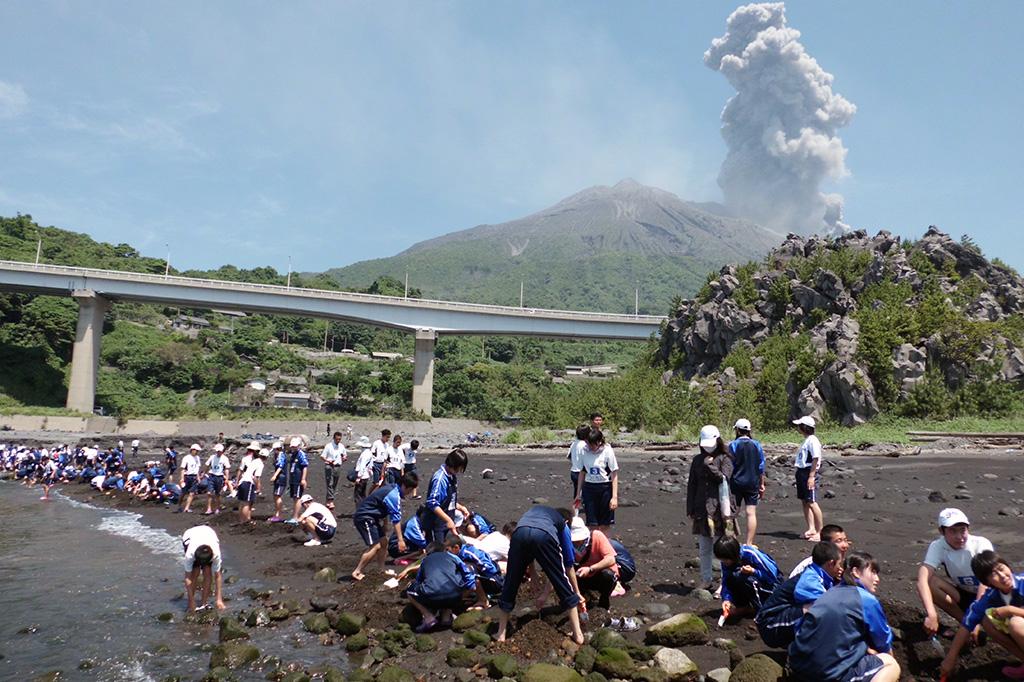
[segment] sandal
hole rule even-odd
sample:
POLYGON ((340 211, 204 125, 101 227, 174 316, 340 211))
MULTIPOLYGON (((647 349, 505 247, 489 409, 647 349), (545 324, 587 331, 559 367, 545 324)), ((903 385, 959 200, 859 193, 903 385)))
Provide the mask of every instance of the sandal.
POLYGON ((435 628, 438 624, 437 618, 433 618, 428 620, 424 620, 420 625, 415 628, 416 632, 421 634, 429 632, 435 628))

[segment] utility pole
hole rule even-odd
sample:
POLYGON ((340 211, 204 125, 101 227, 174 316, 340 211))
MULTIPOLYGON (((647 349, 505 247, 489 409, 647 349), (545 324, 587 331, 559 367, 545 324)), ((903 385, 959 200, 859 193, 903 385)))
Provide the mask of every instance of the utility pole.
POLYGON ((286 283, 286 288, 290 288, 290 284, 292 269, 291 256, 288 256, 288 269, 286 283))
POLYGON ((170 251, 169 244, 165 244, 167 251, 167 255, 165 261, 165 278, 169 276, 169 267, 170 251))
POLYGON ((523 308, 524 296, 524 283, 522 279, 521 281, 520 292, 520 308, 523 308))
POLYGON ((325 321, 325 329, 324 344, 323 349, 325 353, 327 350, 327 342, 329 330, 329 325, 330 325, 329 321, 325 321))
POLYGON ((405 276, 405 285, 404 298, 408 300, 409 282, 409 275, 408 271, 406 271, 405 276))
POLYGON ((37 244, 37 251, 36 255, 35 264, 38 265, 40 261, 41 249, 41 245, 42 241, 40 237, 37 244))
POLYGON ((639 289, 639 283, 638 280, 636 284, 635 295, 635 313, 634 311, 635 316, 638 316, 639 289))

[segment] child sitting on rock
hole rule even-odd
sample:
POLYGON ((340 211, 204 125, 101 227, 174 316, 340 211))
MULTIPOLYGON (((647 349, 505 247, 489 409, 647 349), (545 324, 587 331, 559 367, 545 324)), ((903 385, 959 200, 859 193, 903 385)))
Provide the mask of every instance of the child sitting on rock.
POLYGON ((833 542, 821 541, 812 548, 812 563, 799 575, 790 578, 779 585, 757 613, 755 620, 760 634, 765 644, 771 647, 787 647, 794 639, 796 630, 805 613, 819 597, 839 581, 842 574, 842 561, 840 549, 833 542))
POLYGON ((451 624, 453 611, 462 609, 464 592, 476 590, 477 581, 475 572, 458 557, 454 548, 447 548, 435 542, 433 551, 423 558, 412 584, 407 591, 407 595, 414 606, 422 614, 423 620, 416 630, 421 633, 429 632, 440 624, 445 627, 451 624))
POLYGON ((722 536, 715 541, 713 549, 715 557, 721 561, 722 569, 722 611, 725 618, 732 616, 754 616, 769 598, 781 579, 777 564, 770 556, 751 545, 742 545, 735 536, 722 536))

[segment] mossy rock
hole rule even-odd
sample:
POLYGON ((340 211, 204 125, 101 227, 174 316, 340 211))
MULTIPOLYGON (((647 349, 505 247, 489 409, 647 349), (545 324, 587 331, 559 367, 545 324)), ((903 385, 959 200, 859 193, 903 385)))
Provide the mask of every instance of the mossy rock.
POLYGON ((290 600, 283 603, 281 607, 288 610, 291 615, 298 616, 306 615, 311 609, 306 603, 295 600, 290 600))
POLYGON ((656 653, 660 647, 652 646, 647 646, 630 642, 625 645, 625 649, 635 661, 645 662, 652 660, 656 653))
POLYGON ((641 667, 634 672, 632 678, 633 682, 669 682, 669 676, 662 670, 655 668, 641 667))
POLYGON ((409 671, 397 666, 389 666, 380 672, 376 678, 377 682, 415 682, 415 676, 409 671))
POLYGON ((415 636, 415 640, 414 647, 417 652, 423 653, 433 651, 437 649, 437 644, 435 640, 428 635, 422 634, 415 636))
POLYGON ((96 663, 94 659, 83 659, 78 663, 77 669, 83 671, 87 671, 92 669, 96 667, 96 663))
POLYGON ((470 668, 476 665, 478 661, 478 655, 473 651, 469 649, 460 647, 456 647, 448 650, 446 657, 446 662, 450 667, 461 668, 470 668))
POLYGON ((321 670, 321 674, 323 682, 346 682, 345 676, 339 669, 329 666, 321 670))
POLYGON ((249 639, 250 635, 242 624, 234 618, 228 617, 221 617, 219 624, 219 641, 224 642, 249 639))
POLYGON ((564 666, 547 663, 538 663, 529 667, 523 676, 522 682, 582 682, 583 678, 576 670, 564 666))
POLYGON ((583 678, 585 682, 609 682, 608 678, 602 674, 596 671, 592 671, 583 678))
POLYGON ((268 612, 268 617, 270 621, 280 622, 286 620, 291 617, 291 612, 286 608, 277 608, 268 612))
POLYGON ((53 670, 41 674, 32 679, 32 682, 58 682, 64 678, 63 672, 59 670, 53 670))
POLYGON ((415 642, 415 635, 410 627, 406 624, 402 623, 384 633, 381 637, 382 641, 393 642, 403 648, 412 646, 415 642))
POLYGON ((574 658, 574 667, 581 673, 585 674, 591 672, 598 652, 593 646, 587 645, 583 645, 577 652, 574 658))
POLYGON ((358 632, 351 635, 345 640, 345 649, 350 652, 361 651, 367 649, 369 645, 369 638, 365 632, 358 632))
POLYGON ((514 678, 519 670, 519 666, 515 658, 508 654, 498 654, 490 658, 487 664, 488 675, 493 679, 510 678, 514 678))
POLYGON ((378 663, 382 662, 393 655, 386 648, 379 646, 377 646, 370 650, 369 657, 374 661, 378 663))
POLYGON ((216 646, 212 651, 209 668, 225 667, 230 670, 235 670, 259 659, 260 653, 256 647, 241 640, 224 642, 216 646))
POLYGON ((645 643, 673 647, 705 644, 709 638, 709 630, 707 625, 701 617, 692 613, 680 613, 649 627, 645 635, 645 643))
POLYGON ((601 628, 594 632, 590 641, 590 645, 596 650, 608 647, 614 648, 625 649, 627 644, 626 640, 619 632, 605 628, 601 628))
POLYGON ((484 622, 484 613, 479 609, 474 611, 466 611, 455 618, 452 624, 452 630, 459 633, 464 632, 470 629, 475 628, 484 622))
POLYGON ((303 626, 305 630, 313 634, 323 634, 330 631, 331 627, 327 617, 322 613, 312 613, 306 615, 302 620, 303 626))
POLYGON ((783 668, 774 660, 763 654, 755 654, 745 658, 735 667, 730 678, 730 682, 776 682, 783 677, 783 668))
POLYGON ((257 607, 246 613, 245 624, 248 627, 262 627, 268 624, 271 620, 268 610, 262 607, 257 607))
POLYGON ((231 672, 230 670, 224 667, 218 667, 211 670, 205 675, 201 679, 202 682, 228 682, 238 679, 231 672))
POLYGON ((156 617, 159 622, 169 623, 174 621, 174 614, 171 612, 163 612, 159 614, 156 617))
POLYGON ((362 669, 358 669, 349 674, 348 678, 348 682, 373 682, 373 675, 369 671, 362 669))
POLYGON ((636 669, 636 663, 626 651, 610 647, 600 649, 594 663, 594 670, 613 678, 622 678, 629 679, 636 669))
POLYGON ((315 581, 329 583, 333 584, 333 583, 337 582, 337 574, 335 569, 331 567, 325 567, 320 569, 314 574, 313 579, 315 581))
POLYGON ((466 630, 463 636, 463 642, 466 647, 473 648, 480 646, 485 646, 490 643, 491 637, 486 633, 476 629, 466 630))
POLYGON ((331 625, 335 631, 344 636, 348 636, 356 634, 362 629, 366 622, 365 616, 356 613, 348 612, 340 612, 335 617, 331 625))
POLYGON ((280 678, 279 682, 310 682, 311 678, 309 675, 302 671, 295 671, 284 674, 284 676, 280 678))

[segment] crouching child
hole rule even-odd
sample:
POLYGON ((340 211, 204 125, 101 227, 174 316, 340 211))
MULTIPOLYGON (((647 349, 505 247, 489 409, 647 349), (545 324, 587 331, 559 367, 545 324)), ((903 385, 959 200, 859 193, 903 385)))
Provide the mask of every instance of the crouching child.
POLYGON ((738 539, 732 536, 723 536, 716 540, 713 548, 714 556, 721 561, 722 569, 722 610, 724 618, 751 616, 755 615, 769 598, 780 581, 781 577, 776 563, 770 556, 751 545, 741 545, 738 539))
POLYGON ((812 562, 802 573, 779 584, 754 618, 764 643, 771 647, 784 648, 794 641, 796 631, 807 610, 829 589, 838 582, 842 574, 842 562, 840 549, 830 541, 821 541, 814 546, 812 552, 812 562))
POLYGON ((464 604, 464 595, 468 592, 475 592, 477 585, 476 573, 457 556, 458 549, 453 545, 447 547, 435 543, 435 550, 423 558, 412 584, 407 591, 407 595, 414 606, 421 614, 423 619, 416 632, 427 632, 437 627, 439 623, 443 626, 451 625, 453 611, 461 610, 464 604))

